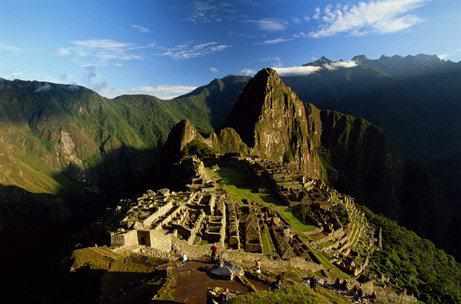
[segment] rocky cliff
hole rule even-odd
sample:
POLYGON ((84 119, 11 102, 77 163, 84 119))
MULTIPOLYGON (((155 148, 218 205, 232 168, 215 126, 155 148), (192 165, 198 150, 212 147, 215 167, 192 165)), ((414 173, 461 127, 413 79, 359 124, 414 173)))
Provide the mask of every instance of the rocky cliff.
POLYGON ((321 129, 319 111, 313 106, 305 107, 303 103, 291 89, 285 85, 276 72, 271 69, 263 69, 249 82, 230 114, 227 125, 235 130, 251 150, 251 154, 262 158, 289 163, 296 163, 309 177, 320 178, 322 173, 320 158, 317 151, 319 147, 321 129))

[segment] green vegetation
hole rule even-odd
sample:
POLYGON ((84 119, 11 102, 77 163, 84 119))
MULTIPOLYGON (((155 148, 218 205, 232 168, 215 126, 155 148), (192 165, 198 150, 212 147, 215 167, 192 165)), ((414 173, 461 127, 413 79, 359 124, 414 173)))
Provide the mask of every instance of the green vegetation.
POLYGON ((109 249, 104 247, 88 247, 90 248, 79 249, 74 251, 72 256, 73 262, 73 266, 76 270, 82 267, 87 267, 94 270, 104 270, 114 272, 135 273, 152 272, 155 267, 166 261, 160 259, 143 256, 130 255, 126 257, 115 253, 109 249))
POLYGON ((200 158, 202 158, 210 156, 215 154, 216 152, 212 150, 212 148, 200 141, 195 139, 186 146, 183 151, 184 155, 196 155, 200 158))
POLYGON ((119 184, 129 183, 129 172, 146 171, 154 165, 154 153, 165 141, 171 128, 182 119, 189 119, 201 132, 209 133, 220 124, 225 116, 222 111, 230 111, 231 103, 240 93, 246 79, 241 77, 229 77, 223 80, 213 82, 187 95, 168 101, 145 95, 121 96, 111 100, 102 97, 92 91, 82 87, 51 84, 49 90, 38 93, 36 90, 45 83, 25 81, 3 81, 0 96, 0 164, 4 173, 0 178, 0 185, 15 185, 32 192, 58 193, 66 186, 62 178, 63 171, 73 179, 78 179, 79 172, 66 171, 70 159, 75 160, 91 171, 91 182, 97 182, 101 176, 119 179, 119 184), (64 154, 61 135, 63 131, 69 135, 68 148, 64 154), (223 97, 230 101, 226 103, 221 102, 223 97), (150 157, 146 157, 146 151, 150 152, 150 157), (106 165, 109 160, 112 164, 106 165))
POLYGON ((267 205, 277 210, 282 218, 289 223, 293 230, 299 233, 308 232, 315 230, 318 227, 311 225, 305 224, 296 217, 291 208, 287 207, 278 206, 274 206, 274 205, 269 203, 267 205))
POLYGON ((290 224, 293 230, 300 233, 309 232, 316 228, 315 226, 303 224, 293 213, 289 207, 277 204, 276 200, 274 199, 272 195, 265 193, 255 192, 256 185, 250 174, 243 168, 239 170, 231 167, 223 167, 217 172, 221 180, 221 184, 226 192, 230 195, 231 199, 238 201, 245 199, 258 203, 277 211, 282 218, 290 224))
POLYGON ((259 291, 255 293, 252 293, 239 296, 231 300, 231 304, 284 304, 288 303, 299 304, 344 304, 351 303, 347 298, 322 288, 318 288, 314 291, 301 283, 272 292, 268 291, 259 291))
POLYGON ((448 255, 443 251, 435 247, 433 243, 428 240, 421 238, 413 232, 399 226, 394 222, 367 210, 367 215, 370 221, 383 229, 383 250, 380 250, 375 253, 371 262, 371 268, 378 276, 382 273, 389 278, 397 287, 404 288, 426 303, 461 303, 461 265, 455 261, 453 257, 448 255))
POLYGON ((345 279, 349 280, 350 276, 342 271, 330 262, 330 260, 322 253, 310 247, 309 249, 310 251, 315 257, 329 272, 330 276, 334 278, 345 279))
MULTIPOLYGON (((220 177, 222 186, 232 199, 238 201, 245 199, 259 203, 264 206, 268 207, 278 212, 279 215, 290 224, 290 226, 295 232, 299 233, 301 237, 306 238, 302 233, 311 231, 317 227, 304 224, 292 213, 291 209, 286 206, 276 204, 275 201, 271 195, 252 191, 254 184, 254 179, 252 179, 248 172, 244 170, 238 170, 232 167, 222 167, 214 175, 214 177, 220 177)), ((321 253, 311 248, 310 247, 311 252, 317 259, 329 272, 333 278, 350 279, 350 277, 335 266, 321 253)), ((263 252, 267 254, 274 250, 274 248, 270 241, 269 232, 263 229, 262 239, 263 243, 263 252)))
POLYGON ((262 238, 262 246, 263 254, 267 255, 268 256, 274 256, 276 255, 276 251, 271 238, 269 229, 268 229, 267 225, 264 225, 262 231, 261 240, 262 238))

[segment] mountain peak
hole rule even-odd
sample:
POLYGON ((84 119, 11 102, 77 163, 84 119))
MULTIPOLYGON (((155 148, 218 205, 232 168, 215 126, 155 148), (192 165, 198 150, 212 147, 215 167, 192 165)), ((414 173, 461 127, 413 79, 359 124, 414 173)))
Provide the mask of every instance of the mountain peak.
POLYGON ((314 61, 303 65, 304 66, 322 66, 326 64, 331 64, 333 61, 328 58, 324 56, 322 56, 322 57, 314 61))
POLYGON ((366 56, 366 55, 361 54, 363 55, 358 55, 353 57, 352 60, 353 61, 357 63, 358 64, 365 62, 369 60, 366 56))
POLYGON ((258 72, 245 88, 229 117, 228 126, 236 130, 245 144, 251 149, 253 154, 265 159, 295 164, 309 176, 319 177, 319 160, 314 149, 317 145, 314 141, 319 138, 314 132, 314 122, 308 118, 306 108, 298 96, 284 83, 275 70, 267 68, 258 72))
POLYGON ((195 139, 202 139, 202 137, 196 129, 189 120, 185 119, 177 123, 171 130, 165 143, 163 151, 165 158, 170 159, 179 159, 180 153, 189 143, 195 139))
POLYGON ((265 68, 261 70, 254 76, 253 80, 254 78, 256 81, 266 83, 266 87, 268 85, 277 85, 281 83, 282 82, 279 75, 278 74, 274 69, 270 68, 265 68))

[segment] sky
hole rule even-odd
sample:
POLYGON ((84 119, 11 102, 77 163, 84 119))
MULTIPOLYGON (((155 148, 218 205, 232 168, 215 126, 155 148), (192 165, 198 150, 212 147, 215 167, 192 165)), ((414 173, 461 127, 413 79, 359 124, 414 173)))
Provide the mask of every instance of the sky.
POLYGON ((333 0, 329 1, 311 0, 128 0, 0 0, 0 77, 7 79, 37 80, 84 85, 107 97, 113 97, 123 94, 148 94, 166 99, 186 93, 197 87, 230 74, 251 75, 263 67, 295 68, 324 56, 334 60, 350 60, 353 56, 363 54, 370 58, 395 55, 435 54, 446 60, 461 61, 461 0, 333 0))

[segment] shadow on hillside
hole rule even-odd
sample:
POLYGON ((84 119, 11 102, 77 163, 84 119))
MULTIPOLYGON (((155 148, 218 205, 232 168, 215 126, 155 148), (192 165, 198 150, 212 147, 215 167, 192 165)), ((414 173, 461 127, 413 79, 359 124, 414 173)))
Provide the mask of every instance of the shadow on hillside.
POLYGON ((109 238, 103 226, 97 222, 104 214, 105 209, 117 203, 120 198, 132 196, 158 183, 160 179, 156 169, 157 151, 139 150, 127 147, 122 148, 105 154, 101 161, 83 172, 73 167, 69 167, 54 176, 62 183, 62 187, 57 195, 32 193, 18 187, 0 185, 0 238, 3 244, 0 251, 1 273, 19 276, 17 280, 11 280, 13 287, 5 290, 30 296, 34 303, 52 303, 47 299, 54 298, 61 288, 64 290, 70 264, 69 256, 76 246, 88 246, 107 243, 109 238))
POLYGON ((91 303, 120 304, 137 303, 144 304, 152 303, 152 298, 162 286, 165 280, 166 273, 162 272, 110 272, 103 270, 88 269, 82 268, 75 272, 69 273, 66 279, 67 283, 63 293, 67 303, 91 303))
POLYGON ((83 303, 88 304, 94 303, 115 304, 126 304, 133 303, 148 304, 152 303, 152 299, 165 282, 166 273, 156 272, 110 272, 105 270, 85 269, 82 268, 75 272, 68 272, 60 276, 58 281, 51 277, 50 280, 45 272, 38 274, 34 281, 29 284, 24 284, 22 280, 19 282, 15 280, 7 284, 8 290, 14 297, 15 303, 45 303, 49 304, 56 303, 79 304, 83 303), (41 279, 37 278, 40 274, 41 279))

